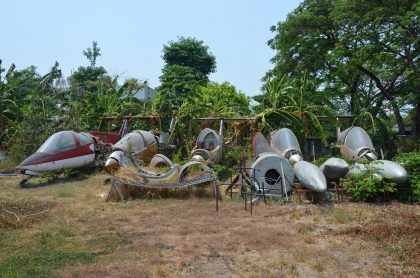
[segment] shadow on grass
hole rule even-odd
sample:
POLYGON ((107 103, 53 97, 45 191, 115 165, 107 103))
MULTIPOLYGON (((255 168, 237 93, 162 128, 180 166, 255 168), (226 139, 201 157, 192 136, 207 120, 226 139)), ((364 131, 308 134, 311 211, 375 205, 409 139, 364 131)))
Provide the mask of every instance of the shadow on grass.
POLYGON ((92 175, 96 173, 100 173, 101 170, 94 168, 88 168, 81 170, 66 170, 60 173, 47 173, 40 177, 35 177, 30 179, 25 183, 20 184, 22 188, 29 189, 38 188, 57 184, 61 184, 73 182, 78 182, 83 181, 87 179, 92 175))

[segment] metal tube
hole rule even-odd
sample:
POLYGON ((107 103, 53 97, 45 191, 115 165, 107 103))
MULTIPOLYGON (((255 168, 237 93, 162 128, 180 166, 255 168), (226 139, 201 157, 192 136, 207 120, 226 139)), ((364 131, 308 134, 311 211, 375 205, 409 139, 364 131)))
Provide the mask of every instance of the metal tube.
POLYGON ((283 189, 286 196, 287 203, 289 201, 288 198, 286 190, 285 181, 284 172, 283 165, 281 162, 282 181, 283 189))
POLYGON ((219 134, 222 138, 224 135, 224 120, 223 117, 220 121, 219 134))

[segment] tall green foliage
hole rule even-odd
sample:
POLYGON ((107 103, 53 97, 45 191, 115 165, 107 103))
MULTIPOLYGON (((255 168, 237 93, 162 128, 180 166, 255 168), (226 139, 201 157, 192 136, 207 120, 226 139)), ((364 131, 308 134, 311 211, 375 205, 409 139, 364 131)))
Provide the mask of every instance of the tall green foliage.
POLYGON ((204 86, 208 81, 208 75, 216 70, 216 65, 215 56, 209 50, 208 46, 204 45, 203 41, 200 41, 194 38, 188 38, 180 37, 177 42, 171 41, 163 47, 163 59, 165 64, 160 77, 161 84, 158 88, 158 94, 154 106, 168 122, 173 110, 179 110, 180 107, 196 90, 198 86, 204 86))
POLYGON ((323 115, 331 116, 331 113, 333 105, 325 95, 325 94, 316 90, 316 86, 305 78, 297 80, 284 76, 280 79, 274 78, 265 84, 263 94, 253 98, 259 103, 254 109, 257 113, 257 119, 262 123, 262 128, 266 131, 272 131, 280 127, 288 127, 302 137, 310 135, 319 135, 325 142, 326 136, 322 125, 316 116, 323 115))
POLYGON ((414 95, 419 85, 419 65, 418 61, 420 37, 418 32, 419 20, 418 16, 420 6, 417 0, 364 1, 360 0, 305 0, 290 14, 284 22, 280 22, 271 29, 275 34, 274 38, 267 43, 276 53, 272 60, 274 68, 266 74, 266 79, 287 75, 298 79, 307 71, 310 79, 324 91, 330 94, 329 98, 336 101, 340 107, 345 107, 344 112, 359 114, 365 109, 376 117, 383 111, 385 105, 393 112, 401 134, 405 128, 400 110, 403 105, 410 104, 414 106, 418 104, 418 97, 414 95))

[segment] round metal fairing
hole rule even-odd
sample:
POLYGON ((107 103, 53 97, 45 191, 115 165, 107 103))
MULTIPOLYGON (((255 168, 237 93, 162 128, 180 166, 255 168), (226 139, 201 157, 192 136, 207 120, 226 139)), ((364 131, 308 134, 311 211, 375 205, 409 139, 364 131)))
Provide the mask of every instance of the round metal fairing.
POLYGON ((287 193, 291 188, 293 184, 294 178, 294 173, 292 167, 287 160, 280 156, 276 154, 270 153, 264 153, 259 155, 253 163, 249 172, 249 176, 255 180, 255 190, 260 193, 263 192, 266 194, 283 195, 287 193))

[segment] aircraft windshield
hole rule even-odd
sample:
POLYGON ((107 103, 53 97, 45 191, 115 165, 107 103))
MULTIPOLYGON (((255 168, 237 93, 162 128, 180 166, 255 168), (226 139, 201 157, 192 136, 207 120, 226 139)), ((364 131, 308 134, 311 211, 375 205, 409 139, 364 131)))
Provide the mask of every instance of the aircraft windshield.
POLYGON ((371 140, 369 136, 365 130, 359 127, 353 127, 347 134, 347 136, 344 143, 352 149, 356 150, 360 148, 369 148, 373 149, 373 145, 371 140))
POLYGON ((56 133, 47 139, 47 141, 39 148, 37 152, 49 153, 52 154, 72 149, 76 148, 76 143, 71 133, 71 131, 62 131, 57 133, 56 133))
POLYGON ((78 138, 81 145, 82 146, 86 145, 87 144, 92 143, 92 138, 87 135, 83 133, 76 133, 76 135, 78 138))
POLYGON ((214 131, 210 129, 206 128, 200 134, 197 141, 199 146, 204 149, 211 150, 215 149, 218 146, 220 146, 220 142, 218 137, 214 131))

